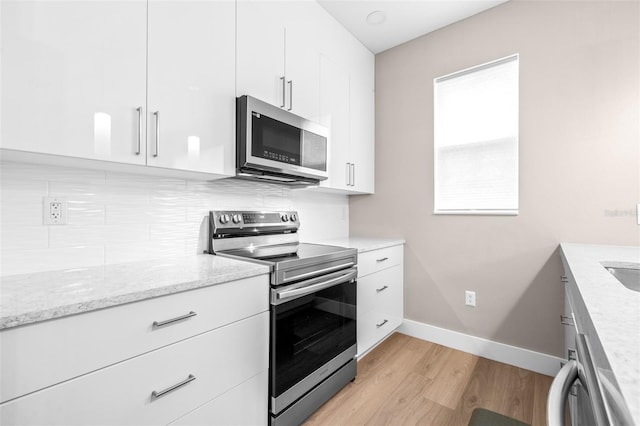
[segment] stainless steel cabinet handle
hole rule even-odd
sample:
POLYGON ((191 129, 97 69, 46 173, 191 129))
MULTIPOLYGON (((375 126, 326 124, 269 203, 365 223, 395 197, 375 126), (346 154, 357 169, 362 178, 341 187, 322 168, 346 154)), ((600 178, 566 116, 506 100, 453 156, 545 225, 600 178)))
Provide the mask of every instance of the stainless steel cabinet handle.
POLYGON ((578 365, 575 360, 571 360, 564 365, 554 379, 550 388, 547 401, 547 422, 548 426, 564 426, 564 412, 565 402, 568 395, 574 382, 578 377, 578 365))
POLYGON ((574 326, 573 318, 571 316, 567 316, 561 315, 560 314, 561 324, 570 326, 574 326))
POLYGON ((282 83, 282 105, 281 103, 280 107, 283 108, 285 107, 286 91, 286 87, 285 76, 281 76, 280 79, 282 83))
POLYGON ((288 81, 289 87, 289 108, 286 110, 291 111, 292 109, 292 95, 293 87, 292 80, 290 80, 288 81))
POLYGON ((348 161, 346 164, 346 186, 350 186, 350 164, 348 161))
POLYGON ((194 311, 190 311, 189 313, 181 316, 166 320, 162 321, 154 321, 152 325, 153 325, 154 328, 158 328, 177 322, 193 317, 197 315, 194 311))
POLYGON ((163 390, 159 391, 153 391, 151 394, 151 399, 154 400, 166 395, 171 392, 176 390, 181 387, 195 380, 196 378, 193 374, 189 374, 187 379, 184 380, 178 383, 163 390))
POLYGON ((376 324, 376 327, 379 328, 385 325, 388 321, 387 319, 384 319, 382 323, 378 324, 376 324))
POLYGON ((142 136, 143 130, 142 121, 143 107, 139 107, 136 109, 138 113, 138 125, 137 146, 137 150, 134 154, 139 155, 141 154, 141 146, 142 140, 143 134, 142 136))
POLYGON ((355 186, 355 163, 352 163, 351 181, 351 186, 355 186))
POLYGON ((561 276, 560 279, 561 277, 561 282, 566 283, 568 282, 568 280, 567 276, 561 276))
POLYGON ((376 289, 377 294, 378 293, 383 291, 389 288, 387 285, 383 286, 382 288, 376 289))
POLYGON ((376 262, 382 262, 388 260, 388 257, 382 257, 384 258, 377 259, 376 262))
POLYGON ((153 113, 155 117, 155 152, 152 157, 157 157, 159 156, 160 134, 160 126, 159 111, 156 111, 153 113))

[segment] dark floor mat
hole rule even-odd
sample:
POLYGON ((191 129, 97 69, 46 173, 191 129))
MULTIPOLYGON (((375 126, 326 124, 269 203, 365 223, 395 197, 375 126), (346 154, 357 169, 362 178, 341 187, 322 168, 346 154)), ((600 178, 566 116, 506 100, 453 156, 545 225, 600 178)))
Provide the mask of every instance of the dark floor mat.
POLYGON ((492 411, 480 408, 475 408, 469 422, 468 426, 531 426, 526 423, 517 420, 494 412, 492 411))

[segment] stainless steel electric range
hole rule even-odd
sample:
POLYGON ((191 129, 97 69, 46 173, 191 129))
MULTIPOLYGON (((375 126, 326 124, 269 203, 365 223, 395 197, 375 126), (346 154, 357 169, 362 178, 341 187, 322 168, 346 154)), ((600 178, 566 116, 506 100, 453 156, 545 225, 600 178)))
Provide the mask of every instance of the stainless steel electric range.
POLYGON ((270 266, 270 305, 269 416, 271 425, 298 425, 356 376, 356 302, 357 250, 335 246, 299 243, 297 232, 300 226, 298 214, 292 211, 259 212, 251 211, 210 211, 210 252, 217 255, 260 263, 270 266))

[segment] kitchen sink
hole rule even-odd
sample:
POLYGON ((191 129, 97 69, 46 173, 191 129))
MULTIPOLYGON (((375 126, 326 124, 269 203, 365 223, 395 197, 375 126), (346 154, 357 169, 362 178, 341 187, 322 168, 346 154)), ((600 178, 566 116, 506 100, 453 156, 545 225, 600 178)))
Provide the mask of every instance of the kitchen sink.
POLYGON ((603 264, 604 267, 621 283, 628 288, 635 291, 640 291, 640 263, 621 263, 619 264, 603 264))

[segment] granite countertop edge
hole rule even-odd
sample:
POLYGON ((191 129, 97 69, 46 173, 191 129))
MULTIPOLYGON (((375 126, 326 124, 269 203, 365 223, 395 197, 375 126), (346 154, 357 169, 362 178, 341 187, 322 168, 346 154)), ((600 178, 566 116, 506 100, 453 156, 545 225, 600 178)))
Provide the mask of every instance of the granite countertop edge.
POLYGON ((117 306, 196 289, 265 274, 270 271, 267 266, 209 255, 195 255, 171 260, 166 259, 91 267, 74 270, 51 271, 0 277, 0 331, 16 327, 117 306), (84 295, 77 296, 78 290, 86 290, 84 295), (55 287, 47 283, 56 282, 55 287), (70 290, 64 291, 67 286, 70 290))
POLYGON ((348 236, 350 237, 339 238, 319 241, 319 243, 352 248, 356 248, 360 254, 361 253, 382 249, 405 244, 405 240, 402 238, 376 237, 364 236, 348 236))

